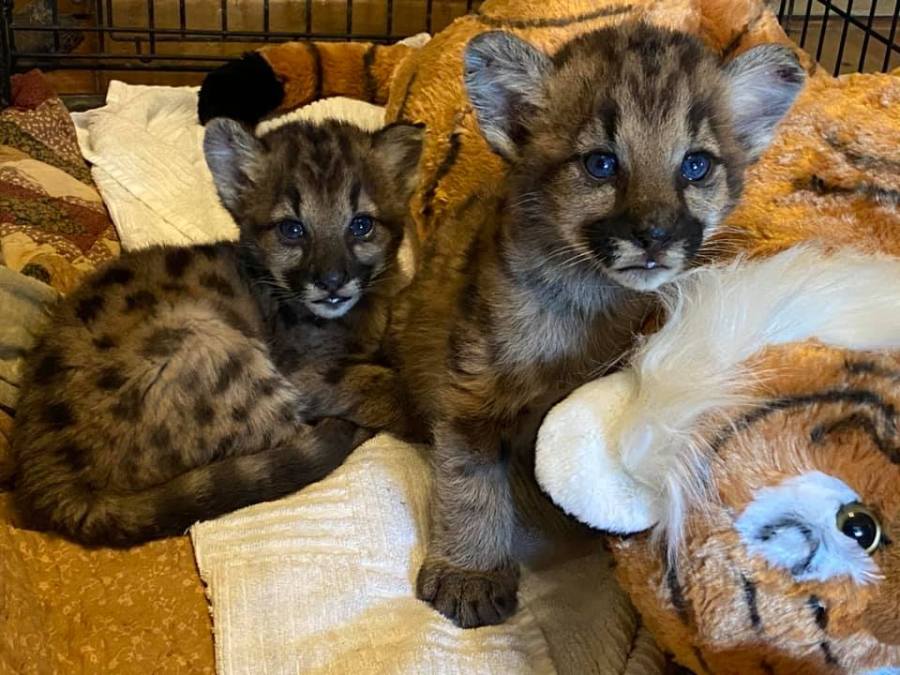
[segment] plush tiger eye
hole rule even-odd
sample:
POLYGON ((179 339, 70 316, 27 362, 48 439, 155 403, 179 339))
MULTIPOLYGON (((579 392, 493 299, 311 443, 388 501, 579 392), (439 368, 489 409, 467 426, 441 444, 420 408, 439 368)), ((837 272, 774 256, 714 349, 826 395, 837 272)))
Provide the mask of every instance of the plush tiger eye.
POLYGON ((841 507, 837 514, 836 521, 837 527, 844 535, 854 539, 861 548, 867 553, 871 553, 878 548, 882 538, 882 530, 878 518, 866 507, 858 503, 850 503, 841 507))

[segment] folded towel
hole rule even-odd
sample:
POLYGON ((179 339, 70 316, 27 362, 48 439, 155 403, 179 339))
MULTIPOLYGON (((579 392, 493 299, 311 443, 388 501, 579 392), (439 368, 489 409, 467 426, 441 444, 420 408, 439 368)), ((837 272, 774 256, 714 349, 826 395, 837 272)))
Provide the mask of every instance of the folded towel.
POLYGON ((538 572, 524 571, 518 613, 504 625, 461 631, 413 595, 415 576, 424 555, 427 532, 430 473, 424 450, 383 434, 361 447, 330 477, 286 499, 254 506, 216 520, 195 525, 191 531, 199 568, 212 605, 218 673, 316 673, 342 675, 355 672, 424 675, 428 674, 623 673, 648 675, 662 673, 662 657, 611 574, 609 562, 602 552, 538 572))

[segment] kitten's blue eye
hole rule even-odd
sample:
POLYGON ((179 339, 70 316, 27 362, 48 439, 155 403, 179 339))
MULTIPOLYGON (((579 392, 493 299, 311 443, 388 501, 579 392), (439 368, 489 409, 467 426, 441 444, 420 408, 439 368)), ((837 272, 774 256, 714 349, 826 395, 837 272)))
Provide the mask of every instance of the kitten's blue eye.
POLYGON ((374 220, 372 217, 365 215, 357 215, 350 221, 349 229, 352 235, 358 238, 363 238, 370 234, 374 226, 374 220))
POLYGON ((606 179, 614 177, 618 171, 618 159, 615 154, 600 152, 592 152, 585 156, 584 161, 585 168, 591 177, 598 179, 606 179))
POLYGON ((684 157, 681 167, 681 173, 684 178, 692 183, 701 180, 707 176, 711 167, 711 160, 709 154, 702 152, 697 152, 693 153, 689 153, 684 157))
POLYGON ((277 225, 279 233, 285 240, 292 241, 297 241, 305 236, 306 232, 302 223, 297 220, 288 219, 280 222, 277 225))

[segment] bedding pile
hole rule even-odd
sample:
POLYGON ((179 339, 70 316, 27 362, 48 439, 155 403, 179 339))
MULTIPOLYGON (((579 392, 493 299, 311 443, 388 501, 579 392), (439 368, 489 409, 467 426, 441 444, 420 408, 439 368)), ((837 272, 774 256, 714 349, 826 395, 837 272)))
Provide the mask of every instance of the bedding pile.
POLYGON ((114 229, 77 147, 75 132, 66 109, 36 71, 14 80, 13 106, 0 112, 0 379, 0 673, 213 673, 210 619, 188 538, 171 538, 129 551, 89 550, 52 535, 20 528, 8 490, 12 467, 7 444, 18 395, 22 360, 51 305, 99 264, 118 255, 119 246, 114 229))

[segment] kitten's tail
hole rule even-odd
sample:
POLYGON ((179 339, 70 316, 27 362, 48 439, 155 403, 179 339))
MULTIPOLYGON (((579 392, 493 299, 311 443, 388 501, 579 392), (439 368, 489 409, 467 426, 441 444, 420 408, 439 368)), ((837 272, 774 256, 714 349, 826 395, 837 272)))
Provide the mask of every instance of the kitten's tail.
POLYGON ((68 499, 56 499, 48 518, 49 526, 86 545, 127 547, 163 537, 181 535, 196 522, 210 519, 249 505, 283 497, 324 478, 336 468, 363 439, 359 427, 336 419, 327 419, 308 429, 308 434, 299 436, 296 444, 228 458, 188 471, 165 483, 141 491, 124 494, 86 494, 87 490, 68 499))
POLYGON ((216 117, 227 117, 253 126, 270 114, 287 111, 325 97, 343 96, 380 105, 385 105, 396 68, 420 46, 415 40, 408 40, 394 45, 378 45, 373 43, 296 41, 267 46, 221 66, 207 75, 200 89, 198 107, 199 121, 203 124, 216 117))

